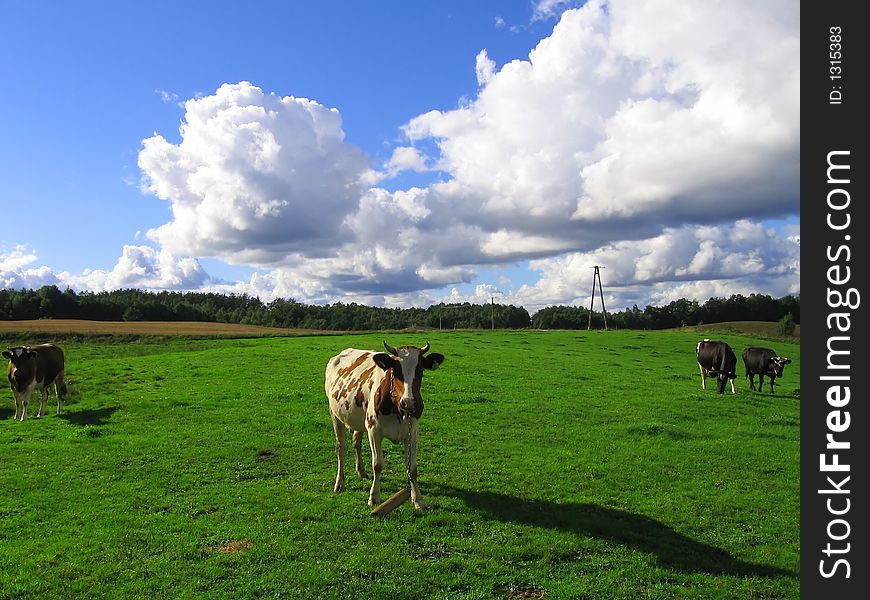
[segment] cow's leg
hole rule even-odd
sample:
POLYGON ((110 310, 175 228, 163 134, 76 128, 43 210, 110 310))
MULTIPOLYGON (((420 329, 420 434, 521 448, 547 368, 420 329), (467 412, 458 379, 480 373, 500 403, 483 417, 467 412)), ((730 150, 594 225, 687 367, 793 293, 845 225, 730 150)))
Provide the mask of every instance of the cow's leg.
POLYGON ((702 385, 702 389, 706 391, 706 371, 704 367, 699 365, 701 377, 702 385))
POLYGON ((20 421, 26 420, 28 415, 28 409, 33 387, 31 386, 25 389, 25 390, 20 396, 22 408, 21 410, 20 421))
POLYGON ((411 419, 410 432, 408 439, 406 441, 406 464, 408 479, 411 491, 411 500, 417 510, 426 511, 427 507, 418 488, 417 479, 417 470, 416 457, 419 428, 417 419, 411 419))
POLYGON ((15 411, 14 420, 19 420, 23 411, 23 399, 21 394, 13 387, 13 399, 15 407, 15 411))
POLYGON ((64 372, 62 371, 56 376, 55 383, 55 391, 57 398, 57 414, 61 414, 63 412, 64 404, 64 397, 67 393, 67 389, 64 380, 64 372))
POLYGON ((732 394, 736 394, 735 379, 736 378, 729 378, 732 394))
POLYGON ((362 457, 361 448, 363 432, 359 431, 353 431, 353 443, 355 454, 355 469, 360 478, 364 479, 368 479, 369 477, 364 467, 362 457))
POLYGON ((759 376, 759 380, 758 391, 762 393, 763 393, 764 378, 764 374, 760 372, 759 376))
POLYGON ((332 420, 336 441, 335 445, 338 465, 336 478, 333 492, 338 493, 344 491, 344 466, 346 451, 346 425, 338 419, 335 415, 332 415, 332 420))
POLYGON ((771 375, 773 376, 770 376, 770 386, 771 394, 775 394, 774 387, 775 375, 771 375))
POLYGON ((756 389, 754 384, 754 380, 755 374, 753 373, 749 373, 748 371, 747 375, 750 384, 750 388, 752 391, 756 391, 756 389))
POLYGON ((45 415, 45 410, 49 393, 50 391, 50 386, 44 386, 40 388, 40 407, 38 412, 37 417, 41 417, 45 415))
POLYGON ((380 504, 380 485, 382 473, 384 466, 384 458, 382 448, 382 444, 383 434, 378 428, 368 428, 367 430, 372 456, 372 468, 373 472, 372 483, 368 505, 373 506, 380 504))

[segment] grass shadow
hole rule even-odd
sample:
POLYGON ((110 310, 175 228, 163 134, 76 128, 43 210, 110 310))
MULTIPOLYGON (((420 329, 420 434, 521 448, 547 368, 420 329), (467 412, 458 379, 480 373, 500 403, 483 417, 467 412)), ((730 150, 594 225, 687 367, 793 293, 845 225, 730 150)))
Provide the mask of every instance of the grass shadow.
POLYGON ((558 503, 523 499, 497 493, 462 489, 438 484, 430 484, 430 489, 461 500, 472 509, 493 520, 558 530, 610 541, 647 553, 654 554, 660 566, 680 571, 743 577, 797 577, 796 573, 773 566, 746 562, 735 557, 725 550, 694 540, 651 518, 626 511, 585 503, 558 503))
POLYGON ((82 426, 99 426, 107 424, 111 417, 120 407, 115 406, 97 409, 91 409, 73 412, 64 412, 58 417, 72 424, 82 426))

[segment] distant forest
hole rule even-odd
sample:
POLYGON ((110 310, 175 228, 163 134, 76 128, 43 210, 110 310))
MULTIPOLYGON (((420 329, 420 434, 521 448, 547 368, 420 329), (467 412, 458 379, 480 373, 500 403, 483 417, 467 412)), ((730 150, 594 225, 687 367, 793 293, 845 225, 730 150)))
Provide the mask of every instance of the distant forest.
MULTIPOLYGON (((117 321, 198 321, 247 324, 275 327, 345 331, 418 328, 449 329, 523 329, 586 329, 589 323, 589 309, 575 306, 555 306, 541 309, 531 317, 525 308, 501 304, 440 304, 424 308, 381 308, 352 303, 321 305, 304 304, 291 299, 277 299, 267 304, 252 296, 191 292, 150 292, 130 289, 107 292, 75 292, 69 289, 62 291, 55 286, 44 286, 38 290, 0 290, 0 320, 73 319, 117 321)), ((648 306, 642 310, 636 306, 606 315, 608 327, 622 329, 658 329, 730 321, 788 321, 800 324, 800 297, 788 296, 779 299, 759 294, 744 296, 737 294, 727 298, 711 298, 702 304, 694 300, 681 299, 659 307, 648 306)), ((592 328, 604 327, 602 312, 595 310, 592 317, 592 328)))

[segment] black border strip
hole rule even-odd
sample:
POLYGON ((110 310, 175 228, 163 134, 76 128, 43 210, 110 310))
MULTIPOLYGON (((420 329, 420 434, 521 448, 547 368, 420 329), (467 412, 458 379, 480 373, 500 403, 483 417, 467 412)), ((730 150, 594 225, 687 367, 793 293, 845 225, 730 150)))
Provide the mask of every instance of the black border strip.
POLYGON ((870 309, 870 296, 866 287, 867 233, 870 227, 866 181, 868 177, 866 144, 858 131, 868 129, 861 119, 870 107, 863 80, 867 79, 867 38, 870 26, 857 15, 861 2, 805 2, 801 14, 801 264, 801 594, 802 598, 849 599, 866 598, 870 585, 870 534, 867 516, 870 511, 870 494, 859 490, 870 488, 867 465, 870 418, 863 382, 860 345, 870 309), (836 442, 829 447, 828 434, 836 442))

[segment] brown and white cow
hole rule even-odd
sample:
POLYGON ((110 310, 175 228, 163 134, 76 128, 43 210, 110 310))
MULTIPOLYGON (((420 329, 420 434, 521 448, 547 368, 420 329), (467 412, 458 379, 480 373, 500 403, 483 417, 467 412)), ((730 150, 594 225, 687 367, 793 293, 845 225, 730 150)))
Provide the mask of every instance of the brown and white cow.
POLYGON ((421 348, 410 346, 393 347, 384 342, 387 353, 348 348, 329 360, 325 372, 325 387, 335 434, 338 469, 334 489, 336 493, 344 490, 344 465, 346 450, 346 429, 352 429, 357 474, 364 479, 369 478, 362 464, 361 448, 362 432, 367 432, 372 456, 373 478, 368 503, 373 506, 380 503, 380 487, 384 461, 382 441, 385 436, 394 443, 404 443, 406 467, 413 505, 420 511, 427 509, 417 484, 416 450, 419 433, 419 422, 424 406, 420 390, 424 370, 435 370, 444 360, 444 356, 438 353, 426 354, 430 347, 428 342, 421 348))
POLYGON ((43 416, 50 390, 53 385, 57 400, 57 414, 63 412, 63 397, 68 393, 64 380, 64 354, 60 348, 52 344, 42 344, 34 346, 19 346, 10 348, 2 352, 2 356, 9 359, 7 374, 13 394, 15 405, 15 419, 26 420, 28 413, 28 408, 32 392, 36 389, 40 390, 40 407, 37 416, 43 416))
POLYGON ((706 375, 715 375, 717 379, 717 393, 724 394, 726 380, 730 380, 732 394, 736 394, 735 384, 737 359, 732 349, 726 342, 704 339, 696 345, 696 355, 701 375, 702 389, 706 390, 706 375))

